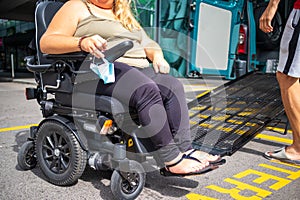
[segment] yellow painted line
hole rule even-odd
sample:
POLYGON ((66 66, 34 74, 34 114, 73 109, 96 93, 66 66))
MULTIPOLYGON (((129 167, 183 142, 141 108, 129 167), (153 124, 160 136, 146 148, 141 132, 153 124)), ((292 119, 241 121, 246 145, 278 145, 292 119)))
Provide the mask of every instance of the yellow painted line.
POLYGON ((237 180, 229 178, 225 178, 224 181, 233 185, 237 185, 235 186, 237 187, 229 189, 220 187, 221 186, 214 185, 210 185, 205 188, 207 188, 215 191, 219 193, 228 194, 234 199, 243 200, 260 200, 272 194, 272 192, 260 188, 246 183, 241 182, 237 180), (242 194, 239 194, 241 190, 248 190, 252 191, 255 195, 249 197, 242 196, 242 194))
MULTIPOLYGON (((283 173, 286 173, 287 174, 286 178, 293 180, 295 180, 299 178, 300 178, 300 170, 297 171, 285 169, 266 164, 261 164, 258 166, 262 167, 276 171, 283 173)), ((277 162, 277 163, 286 165, 290 167, 299 168, 300 168, 300 166, 292 165, 294 164, 289 164, 278 161, 277 162)))
MULTIPOLYGON (((284 133, 285 129, 276 127, 271 127, 269 126, 265 128, 268 130, 269 130, 277 132, 284 133)), ((292 132, 292 130, 287 130, 287 133, 291 134, 292 132)))
POLYGON ((253 182, 259 184, 261 184, 270 180, 274 180, 277 181, 268 187, 273 190, 278 190, 291 183, 291 180, 290 180, 273 175, 263 172, 252 169, 248 169, 246 170, 233 176, 235 178, 240 179, 245 177, 254 175, 258 177, 251 182, 253 182))
POLYGON ((274 163, 278 163, 286 166, 295 168, 300 169, 300 165, 290 164, 291 163, 282 162, 278 160, 272 159, 274 160, 269 160, 274 163))
MULTIPOLYGON (((235 124, 240 125, 244 123, 244 121, 237 120, 233 119, 229 119, 231 120, 226 120, 229 122, 233 124, 235 124)), ((258 125, 256 123, 252 123, 248 122, 244 125, 247 126, 249 127, 250 126, 253 126, 251 127, 258 125)))
POLYGON ((209 117, 209 115, 198 114, 197 117, 203 119, 205 119, 209 117))
POLYGON ((186 198, 190 200, 217 200, 217 199, 205 196, 198 194, 192 193, 190 193, 186 195, 186 198))
POLYGON ((38 126, 38 124, 31 124, 29 125, 20 126, 10 127, 4 128, 0 128, 0 132, 5 132, 18 130, 27 129, 31 127, 32 126, 38 126))
POLYGON ((292 144, 292 140, 290 139, 284 138, 273 136, 271 136, 263 134, 258 134, 256 137, 256 138, 274 141, 282 143, 290 144, 288 145, 292 144))
POLYGON ((202 110, 207 107, 205 106, 198 106, 194 107, 190 110, 197 111, 202 110))
MULTIPOLYGON (((223 181, 233 185, 233 187, 228 187, 224 188, 217 185, 209 185, 205 187, 218 193, 224 194, 222 199, 227 199, 250 200, 261 200, 270 197, 274 192, 278 191, 287 186, 295 180, 300 179, 300 170, 296 171, 291 169, 291 167, 295 168, 300 169, 300 166, 282 162, 275 160, 271 160, 271 162, 281 164, 290 168, 285 168, 272 165, 268 164, 260 164, 257 166, 278 172, 281 172, 280 176, 274 175, 274 173, 268 173, 253 169, 248 169, 232 176, 232 178, 225 178, 223 181), (247 195, 245 196, 243 195, 243 191, 252 191, 252 196, 247 195), (254 185, 242 182, 247 177, 248 180, 256 184, 254 185), (262 189, 261 184, 264 184, 264 187, 268 186, 268 190, 262 189)), ((202 195, 204 194, 190 193, 184 196, 189 200, 219 200, 212 197, 202 195)))
POLYGON ((208 90, 196 96, 196 98, 199 98, 211 92, 211 90, 208 90))

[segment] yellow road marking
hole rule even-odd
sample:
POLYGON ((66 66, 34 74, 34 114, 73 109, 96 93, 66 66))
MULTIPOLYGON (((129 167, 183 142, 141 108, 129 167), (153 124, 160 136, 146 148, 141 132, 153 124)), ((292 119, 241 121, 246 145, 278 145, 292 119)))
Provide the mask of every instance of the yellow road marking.
MULTIPOLYGON (((285 129, 276 127, 271 127, 269 126, 265 128, 268 130, 277 132, 284 133, 285 129)), ((287 133, 291 134, 292 132, 292 130, 287 130, 287 133)))
POLYGON ((214 185, 210 185, 205 188, 207 188, 213 190, 214 190, 217 192, 225 194, 229 194, 233 199, 246 200, 259 200, 268 196, 272 194, 272 192, 253 186, 236 180, 229 178, 225 178, 224 181, 233 185, 237 185, 235 186, 237 187, 229 189, 220 187, 221 186, 214 185), (255 192, 255 195, 246 197, 239 193, 244 190, 248 190, 253 191, 254 194, 255 192))
MULTIPOLYGON (((289 176, 285 177, 291 179, 291 180, 295 180, 299 178, 300 178, 300 170, 296 171, 289 170, 278 167, 272 166, 273 165, 263 164, 259 164, 260 167, 262 167, 276 171, 288 174, 289 176)), ((279 164, 283 164, 289 166, 289 167, 300 168, 300 166, 298 166, 291 164, 286 164, 282 162, 279 164)))
POLYGON ((198 194, 192 193, 190 193, 186 195, 186 198, 190 200, 217 200, 217 199, 205 196, 198 194))
POLYGON ((279 142, 288 144, 292 144, 292 140, 290 139, 284 138, 273 136, 271 136, 263 134, 259 134, 255 137, 257 138, 266 140, 271 141, 279 142))
POLYGON ((199 98, 211 92, 211 90, 208 90, 196 96, 196 98, 199 98))
POLYGON ((4 128, 0 128, 0 132, 5 132, 18 130, 27 129, 31 127, 32 126, 36 126, 39 124, 30 124, 28 125, 20 126, 10 127, 4 128))
POLYGON ((253 169, 249 169, 233 176, 235 178, 241 179, 241 178, 253 175, 258 176, 252 182, 259 184, 261 184, 268 181, 269 180, 273 180, 274 183, 273 184, 269 186, 269 188, 274 190, 278 190, 290 183, 291 183, 291 180, 290 180, 276 176, 267 173, 261 172, 253 169))
MULTIPOLYGON (((236 187, 224 188, 217 185, 211 185, 204 187, 213 190, 219 193, 228 194, 234 199, 243 200, 261 200, 271 195, 274 191, 278 191, 292 182, 292 181, 300 178, 300 170, 297 171, 289 169, 279 167, 268 164, 260 164, 257 166, 278 172, 284 173, 287 175, 284 177, 280 176, 276 176, 272 174, 267 173, 252 169, 248 169, 235 175, 231 178, 226 178, 222 181, 236 185, 236 187), (256 184, 255 186, 240 181, 235 179, 239 179, 243 180, 246 176, 249 179, 253 179, 252 182, 256 184), (248 190, 253 191, 254 195, 252 196, 243 196, 242 190, 248 190), (262 187, 257 187, 257 184, 259 185, 263 183, 267 184, 269 189, 271 189, 271 191, 260 188, 262 187)), ((277 161, 271 161, 273 162, 281 164, 286 166, 300 169, 300 166, 290 164, 277 161)), ((193 196, 197 199, 201 200, 202 195, 200 195, 198 199, 195 193, 190 193, 192 198, 193 196)), ((208 196, 206 199, 210 200, 208 196)), ((188 197, 188 195, 185 196, 188 197)))
POLYGON ((282 162, 278 160, 271 160, 271 162, 278 163, 282 165, 284 165, 290 167, 296 168, 300 169, 300 165, 297 165, 288 163, 282 162))

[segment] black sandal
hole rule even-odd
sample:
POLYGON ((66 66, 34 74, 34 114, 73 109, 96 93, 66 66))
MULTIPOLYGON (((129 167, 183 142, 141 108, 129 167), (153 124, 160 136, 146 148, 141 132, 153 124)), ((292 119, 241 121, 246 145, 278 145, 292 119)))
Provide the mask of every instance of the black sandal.
MULTIPOLYGON (((226 163, 226 160, 221 158, 222 157, 218 157, 220 158, 214 161, 208 161, 210 165, 217 166, 218 166, 222 165, 226 163)), ((193 149, 187 156, 191 158, 193 158, 200 162, 202 161, 192 156, 193 153, 199 150, 195 149, 193 149)))
POLYGON ((202 163, 201 161, 196 158, 189 156, 190 155, 183 154, 182 158, 180 160, 173 164, 165 166, 165 167, 160 169, 160 174, 164 176, 177 176, 181 177, 193 175, 197 175, 201 174, 206 173, 215 169, 219 167, 217 166, 209 165, 205 167, 201 170, 196 172, 186 173, 174 173, 169 170, 169 168, 173 167, 180 163, 182 160, 187 159, 195 160, 196 161, 202 163))

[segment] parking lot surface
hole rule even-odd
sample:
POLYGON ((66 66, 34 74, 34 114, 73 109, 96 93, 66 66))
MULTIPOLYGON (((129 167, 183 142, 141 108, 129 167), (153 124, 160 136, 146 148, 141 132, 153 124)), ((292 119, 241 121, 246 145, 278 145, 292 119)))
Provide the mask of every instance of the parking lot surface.
MULTIPOLYGON (((299 187, 300 183, 300 166, 291 165, 267 160, 261 156, 265 151, 275 149, 291 143, 291 132, 286 135, 277 134, 282 131, 281 127, 268 127, 258 135, 250 142, 231 156, 226 156, 227 163, 219 168, 208 173, 201 175, 182 178, 176 177, 162 177, 157 170, 147 174, 146 180, 146 184, 138 199, 144 200, 147 199, 151 200, 162 199, 166 200, 175 199, 206 200, 213 200, 248 199, 252 200, 265 199, 283 199, 294 200, 299 199, 300 195, 299 187)), ((32 86, 32 82, 16 81, 14 82, 0 82, 0 182, 0 199, 6 200, 29 199, 35 200, 40 199, 103 199, 108 200, 112 199, 112 194, 110 190, 110 180, 111 172, 95 171, 91 168, 87 167, 83 175, 76 184, 66 187, 55 186, 47 181, 37 166, 34 170, 23 171, 17 164, 17 155, 21 146, 27 139, 29 132, 28 128, 32 125, 37 124, 43 119, 36 100, 26 101, 24 95, 24 87, 32 86)), ((225 82, 220 79, 208 79, 204 80, 194 79, 183 81, 187 94, 188 101, 200 94, 225 82)))

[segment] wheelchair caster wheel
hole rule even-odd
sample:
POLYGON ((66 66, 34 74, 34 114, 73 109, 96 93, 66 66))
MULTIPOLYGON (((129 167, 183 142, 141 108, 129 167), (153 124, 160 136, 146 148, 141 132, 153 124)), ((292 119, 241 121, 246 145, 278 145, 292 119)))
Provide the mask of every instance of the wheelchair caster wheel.
POLYGON ((34 168, 35 167, 37 163, 36 156, 34 149, 34 145, 33 141, 26 141, 21 147, 18 153, 17 159, 19 167, 24 170, 29 170, 34 168))
POLYGON ((140 194, 143 189, 145 183, 146 175, 144 171, 144 169, 140 163, 131 160, 130 162, 129 160, 130 171, 128 172, 121 172, 117 169, 114 170, 111 179, 111 190, 113 194, 116 199, 134 199, 140 194))

